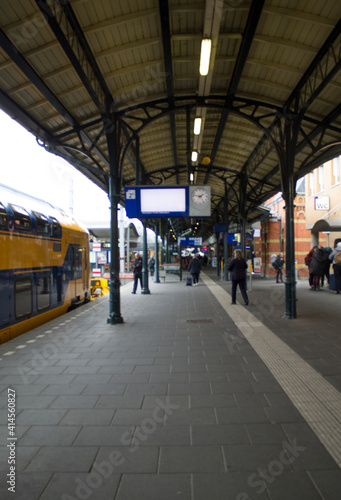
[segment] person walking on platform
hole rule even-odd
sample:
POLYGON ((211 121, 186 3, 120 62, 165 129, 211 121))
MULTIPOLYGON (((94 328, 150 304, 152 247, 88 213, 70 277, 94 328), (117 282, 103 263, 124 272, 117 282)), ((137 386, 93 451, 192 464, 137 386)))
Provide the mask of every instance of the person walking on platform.
POLYGON ((193 281, 193 286, 197 286, 198 285, 199 277, 201 269, 201 266, 199 258, 199 254, 196 254, 192 259, 190 262, 187 271, 191 274, 193 281))
POLYGON ((138 286, 138 282, 140 279, 140 286, 142 291, 142 259, 139 254, 140 253, 135 253, 135 258, 132 264, 132 266, 134 277, 134 284, 132 294, 136 294, 137 286, 138 286))
POLYGON ((234 305, 236 304, 236 295, 237 287, 239 284, 240 291, 244 300, 245 305, 249 305, 249 301, 245 286, 246 284, 246 274, 247 264, 242 254, 241 250, 235 250, 234 254, 234 258, 228 265, 228 270, 231 274, 232 286, 232 299, 231 304, 234 305))
POLYGON ((328 259, 325 253, 324 248, 316 248, 312 255, 310 270, 313 276, 313 290, 317 291, 321 291, 320 284, 321 280, 324 275, 326 259, 328 259))
POLYGON ((155 261, 154 257, 151 257, 148 264, 149 266, 151 278, 152 277, 154 276, 155 265, 155 261))
POLYGON ((340 294, 341 290, 341 242, 338 242, 334 250, 330 253, 329 258, 333 263, 334 274, 335 280, 335 286, 336 294, 340 294))

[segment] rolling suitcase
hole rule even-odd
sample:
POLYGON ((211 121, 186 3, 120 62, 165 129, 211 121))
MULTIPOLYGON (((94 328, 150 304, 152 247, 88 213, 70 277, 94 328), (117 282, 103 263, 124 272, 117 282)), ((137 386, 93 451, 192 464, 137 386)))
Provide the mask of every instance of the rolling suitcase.
POLYGON ((186 286, 192 286, 192 278, 188 276, 186 279, 186 286))

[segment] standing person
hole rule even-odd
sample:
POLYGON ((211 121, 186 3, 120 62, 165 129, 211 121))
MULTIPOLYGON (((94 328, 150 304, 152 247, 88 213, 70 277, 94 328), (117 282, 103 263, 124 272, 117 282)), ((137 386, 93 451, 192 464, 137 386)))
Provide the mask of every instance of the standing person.
POLYGON ((278 265, 274 268, 277 270, 276 283, 280 283, 279 282, 283 283, 283 268, 284 262, 283 255, 281 252, 277 257, 275 261, 275 263, 278 265))
POLYGON ((154 257, 151 257, 148 264, 149 266, 150 272, 150 274, 153 278, 154 274, 155 265, 155 261, 154 257))
POLYGON ((139 254, 140 253, 135 253, 135 258, 132 264, 132 266, 134 277, 134 284, 132 294, 136 294, 136 292, 138 284, 138 280, 140 280, 140 286, 142 291, 142 259, 139 254))
POLYGON ((312 256, 314 252, 318 247, 314 245, 305 258, 305 262, 308 267, 309 273, 309 283, 310 289, 314 289, 313 282, 313 275, 311 271, 311 264, 312 256))
POLYGON ((322 277, 321 284, 322 288, 324 285, 324 277, 326 277, 328 285, 330 284, 330 266, 331 262, 329 258, 330 253, 331 255, 332 250, 330 247, 326 247, 324 250, 325 254, 328 258, 325 263, 324 266, 324 276, 322 277))
POLYGON ((313 290, 317 291, 321 291, 320 284, 321 279, 324 275, 325 265, 326 259, 328 259, 324 251, 324 248, 316 248, 312 255, 310 267, 310 272, 313 277, 313 290))
POLYGON ((335 280, 335 286, 336 294, 340 294, 341 288, 341 242, 338 242, 334 250, 330 253, 329 258, 333 263, 334 274, 335 280))
POLYGON ((240 291, 244 300, 246 306, 249 302, 248 297, 245 286, 246 282, 246 274, 247 264, 242 254, 241 250, 235 250, 234 254, 234 258, 228 265, 228 269, 231 273, 232 287, 232 300, 231 304, 236 305, 236 295, 237 287, 239 284, 240 291))
POLYGON ((198 285, 199 277, 201 269, 201 266, 199 258, 199 254, 196 254, 192 259, 189 264, 188 268, 188 272, 192 275, 193 282, 193 286, 194 286, 198 285))

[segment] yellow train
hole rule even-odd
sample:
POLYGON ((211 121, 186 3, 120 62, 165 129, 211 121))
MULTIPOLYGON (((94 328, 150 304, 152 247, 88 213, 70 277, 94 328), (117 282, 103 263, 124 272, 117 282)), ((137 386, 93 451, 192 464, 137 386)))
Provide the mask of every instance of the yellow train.
POLYGON ((66 213, 48 203, 0 184, 0 343, 7 341, 64 313, 77 304, 90 300, 90 283, 89 238, 88 231, 66 213))

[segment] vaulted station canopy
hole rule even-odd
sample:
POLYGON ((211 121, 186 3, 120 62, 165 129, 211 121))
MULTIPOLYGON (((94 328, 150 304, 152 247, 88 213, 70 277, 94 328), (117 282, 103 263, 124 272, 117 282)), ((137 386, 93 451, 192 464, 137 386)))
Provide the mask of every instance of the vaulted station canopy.
MULTIPOLYGON (((229 222, 245 223, 259 218, 262 201, 282 190, 289 211, 293 201, 295 181, 318 165, 341 153, 341 34, 341 1, 337 0, 200 0, 0 0, 0 107, 32 132, 46 149, 65 158, 105 190, 110 192, 116 202, 124 203, 124 187, 138 185, 210 185, 212 195, 212 216, 203 222, 204 237, 212 234, 214 225, 229 222), (210 40, 207 74, 199 74, 202 39, 210 40), (200 118, 200 132, 196 135, 193 129, 195 118, 200 118), (197 152, 197 160, 192 160, 192 151, 197 152)), ((186 229, 192 221, 182 220, 178 231, 186 229)))

